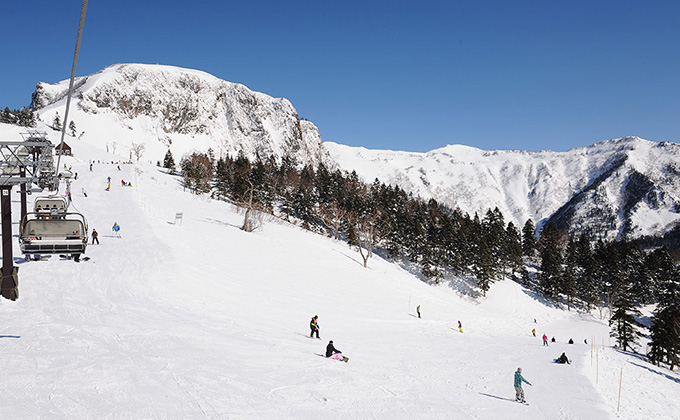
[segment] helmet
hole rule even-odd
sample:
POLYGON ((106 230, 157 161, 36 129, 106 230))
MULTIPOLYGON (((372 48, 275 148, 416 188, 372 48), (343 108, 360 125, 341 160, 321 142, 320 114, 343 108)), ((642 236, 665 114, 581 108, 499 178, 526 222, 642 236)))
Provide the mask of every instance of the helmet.
POLYGON ((522 371, 521 367, 518 367, 517 372, 521 373, 522 371))
POLYGON ((315 319, 318 318, 318 315, 315 315, 314 317, 315 319))
POLYGON ((333 342, 333 340, 330 340, 329 343, 332 344, 333 342))

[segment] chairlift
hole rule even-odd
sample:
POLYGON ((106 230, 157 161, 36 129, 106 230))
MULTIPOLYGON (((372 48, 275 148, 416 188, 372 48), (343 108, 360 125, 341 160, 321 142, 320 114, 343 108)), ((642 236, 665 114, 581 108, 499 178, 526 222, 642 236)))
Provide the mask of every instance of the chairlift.
POLYGON ((19 242, 22 254, 51 254, 68 253, 73 255, 75 262, 79 260, 79 255, 85 252, 88 241, 88 228, 86 219, 81 213, 59 212, 56 218, 50 213, 41 212, 27 213, 20 226, 19 242))
POLYGON ((53 195, 51 196, 47 196, 37 197, 34 202, 34 212, 41 215, 45 214, 49 214, 55 217, 62 213, 66 212, 68 208, 68 202, 66 198, 58 195, 53 195))

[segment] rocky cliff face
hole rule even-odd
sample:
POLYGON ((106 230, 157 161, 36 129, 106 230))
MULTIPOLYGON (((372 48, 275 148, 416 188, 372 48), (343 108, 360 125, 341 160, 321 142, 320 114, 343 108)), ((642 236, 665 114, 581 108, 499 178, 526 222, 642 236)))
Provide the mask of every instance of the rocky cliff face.
MULTIPOLYGON (((168 147, 176 154, 195 150, 204 151, 211 146, 217 155, 244 153, 250 159, 291 155, 298 163, 315 165, 321 162, 333 166, 332 161, 323 147, 317 128, 311 122, 301 121, 295 109, 288 100, 254 92, 242 85, 221 80, 203 72, 166 66, 133 64, 118 64, 92 75, 78 78, 72 101, 73 119, 77 126, 87 125, 87 138, 94 142, 106 139, 106 144, 144 143, 148 149, 164 154, 168 147)), ((44 121, 51 121, 57 111, 63 116, 68 85, 68 80, 53 85, 39 83, 33 95, 32 108, 39 111, 44 121)))
POLYGON ((576 235, 584 233, 593 238, 619 239, 664 233, 680 222, 680 145, 673 143, 656 143, 633 137, 627 137, 603 142, 565 152, 485 151, 464 146, 449 146, 426 153, 413 153, 369 150, 325 143, 331 154, 344 169, 354 169, 368 181, 377 178, 384 182, 398 185, 408 191, 427 199, 433 198, 453 208, 457 207, 471 215, 477 212, 482 217, 487 209, 499 207, 506 219, 521 228, 529 217, 540 226, 549 221, 576 235))

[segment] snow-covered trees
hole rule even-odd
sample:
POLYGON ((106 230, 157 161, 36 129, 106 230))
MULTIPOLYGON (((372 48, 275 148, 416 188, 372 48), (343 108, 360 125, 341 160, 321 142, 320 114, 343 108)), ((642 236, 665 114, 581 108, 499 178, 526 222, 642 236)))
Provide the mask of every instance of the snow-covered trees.
POLYGON ((36 117, 33 111, 27 108, 23 107, 19 110, 11 110, 6 106, 0 114, 0 123, 13 124, 25 127, 36 127, 36 117))
POLYGON ((53 130, 57 131, 61 131, 62 130, 62 126, 61 119, 58 112, 56 112, 54 117, 52 126, 53 130))
POLYGON ((174 158, 169 148, 164 158, 163 163, 163 168, 164 168, 168 169, 171 174, 175 172, 176 168, 176 164, 175 163, 174 158))

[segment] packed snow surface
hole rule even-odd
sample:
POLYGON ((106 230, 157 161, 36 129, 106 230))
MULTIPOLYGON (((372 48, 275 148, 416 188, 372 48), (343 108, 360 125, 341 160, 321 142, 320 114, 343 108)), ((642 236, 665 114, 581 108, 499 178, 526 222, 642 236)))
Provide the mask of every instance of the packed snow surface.
MULTIPOLYGON (((243 217, 231 204, 184 192, 179 178, 148 164, 110 164, 114 157, 72 138, 75 157, 61 160, 79 174, 73 185, 73 209, 83 213, 99 233, 100 245, 89 245, 86 255, 92 259, 78 263, 53 256, 45 261, 24 261, 14 240, 15 264, 19 266, 20 298, 16 301, 0 300, 0 352, 3 362, 0 417, 8 419, 381 419, 680 419, 680 376, 649 364, 642 358, 611 349, 606 323, 593 316, 547 306, 527 290, 508 280, 494 284, 486 298, 463 297, 449 283, 431 287, 397 265, 375 256, 364 269, 359 254, 346 245, 273 218, 252 234, 239 230, 243 217), (524 385, 529 406, 514 403, 513 373, 519 366, 532 386, 524 385), (350 359, 348 364, 324 358, 328 339, 350 359), (322 340, 309 339, 309 320, 318 314, 322 340), (573 361, 570 366, 551 363, 564 351, 573 361), (539 337, 544 333, 558 341, 545 348, 539 337), (116 238, 111 229, 114 222, 120 223, 122 238, 116 238), (620 408, 617 412, 620 372, 623 376, 620 408), (416 318, 415 307, 420 303, 422 318, 416 318), (121 187, 120 180, 132 182, 132 187, 121 187), (181 223, 174 220, 177 212, 183 213, 181 223), (457 321, 461 320, 464 333, 458 332, 457 321), (114 185, 105 191, 108 176, 114 185)), ((18 220, 20 198, 13 189, 14 220, 18 220)), ((15 132, 2 125, 0 135, 5 140, 15 132)))

